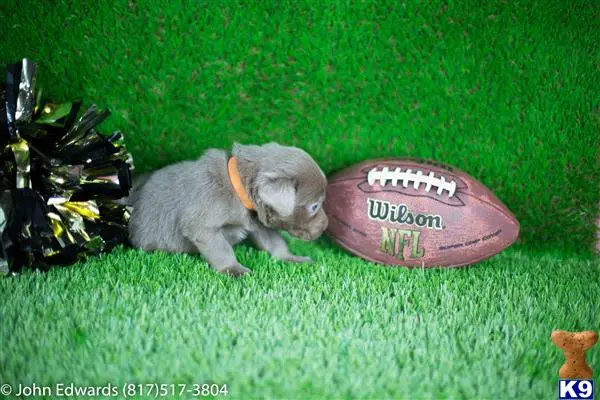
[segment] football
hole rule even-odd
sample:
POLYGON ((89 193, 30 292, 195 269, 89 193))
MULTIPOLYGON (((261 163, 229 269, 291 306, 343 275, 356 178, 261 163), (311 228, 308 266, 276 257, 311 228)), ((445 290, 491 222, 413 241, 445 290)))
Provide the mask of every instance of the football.
POLYGON ((350 167, 332 176, 329 180, 324 208, 329 220, 328 235, 349 252, 365 259, 379 263, 412 267, 455 267, 469 265, 486 259, 509 247, 518 237, 519 223, 511 212, 488 188, 464 172, 450 166, 422 160, 383 159, 366 161, 350 167))

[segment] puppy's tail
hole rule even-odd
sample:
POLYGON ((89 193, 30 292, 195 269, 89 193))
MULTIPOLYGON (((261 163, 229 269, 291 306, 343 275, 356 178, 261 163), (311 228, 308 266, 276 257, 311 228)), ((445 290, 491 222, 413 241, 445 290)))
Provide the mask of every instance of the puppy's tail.
POLYGON ((145 173, 138 176, 134 177, 131 190, 130 191, 129 196, 113 201, 114 203, 126 206, 133 206, 135 201, 135 197, 137 190, 143 186, 147 181, 151 175, 151 173, 145 173))

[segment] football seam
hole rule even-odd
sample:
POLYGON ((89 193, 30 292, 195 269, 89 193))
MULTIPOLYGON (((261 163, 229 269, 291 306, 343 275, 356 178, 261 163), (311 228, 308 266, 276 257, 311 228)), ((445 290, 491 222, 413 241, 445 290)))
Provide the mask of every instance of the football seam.
POLYGON ((348 178, 350 179, 338 180, 327 184, 331 187, 341 183, 351 181, 355 181, 360 179, 362 181, 355 186, 360 192, 368 194, 385 193, 395 193, 411 197, 425 197, 433 200, 440 203, 453 207, 461 207, 465 206, 465 202, 456 195, 461 194, 466 194, 463 190, 469 187, 458 187, 455 194, 452 198, 460 202, 460 204, 452 204, 445 201, 441 199, 436 198, 433 193, 422 193, 410 194, 391 189, 392 190, 380 190, 376 191, 368 192, 360 188, 360 184, 368 182, 362 178, 348 178))
POLYGON ((443 174, 438 173, 439 177, 436 177, 436 172, 430 170, 428 174, 424 174, 422 170, 416 169, 414 173, 412 168, 404 168, 404 172, 399 166, 392 170, 386 166, 379 170, 375 166, 367 173, 367 183, 372 187, 376 181, 380 181, 380 186, 385 187, 388 180, 391 181, 391 186, 395 188, 400 180, 403 188, 408 188, 411 184, 415 190, 421 190, 421 184, 425 184, 424 192, 430 193, 432 187, 436 188, 436 194, 441 195, 445 189, 448 193, 449 198, 453 197, 457 187, 457 180, 452 178, 448 182, 443 174))

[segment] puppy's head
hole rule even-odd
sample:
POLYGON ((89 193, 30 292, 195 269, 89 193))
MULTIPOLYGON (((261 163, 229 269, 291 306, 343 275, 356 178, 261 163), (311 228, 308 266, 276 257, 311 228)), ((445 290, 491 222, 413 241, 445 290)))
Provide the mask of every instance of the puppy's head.
POLYGON ((303 150, 293 147, 282 146, 275 143, 271 143, 261 146, 234 145, 233 154, 237 157, 240 174, 253 200, 258 217, 261 223, 270 228, 286 230, 292 235, 304 240, 313 240, 319 237, 327 227, 328 221, 322 207, 325 196, 327 182, 326 177, 314 160, 303 150))

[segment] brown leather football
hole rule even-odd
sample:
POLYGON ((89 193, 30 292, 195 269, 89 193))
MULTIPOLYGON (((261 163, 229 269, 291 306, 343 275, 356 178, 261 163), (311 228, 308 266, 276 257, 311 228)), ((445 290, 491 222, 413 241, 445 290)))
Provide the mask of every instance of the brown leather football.
POLYGON ((518 237, 519 223, 505 205, 485 186, 467 174, 453 167, 423 160, 382 159, 365 161, 350 167, 334 175, 329 181, 324 208, 329 220, 328 234, 336 242, 353 254, 371 261, 391 265, 430 267, 440 266, 449 267, 464 266, 489 258, 511 245, 518 237))

